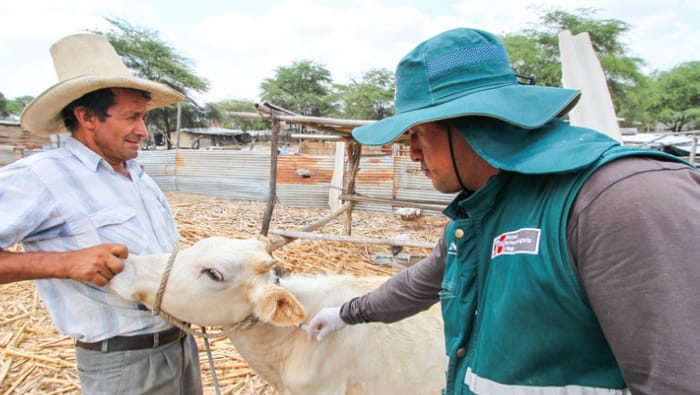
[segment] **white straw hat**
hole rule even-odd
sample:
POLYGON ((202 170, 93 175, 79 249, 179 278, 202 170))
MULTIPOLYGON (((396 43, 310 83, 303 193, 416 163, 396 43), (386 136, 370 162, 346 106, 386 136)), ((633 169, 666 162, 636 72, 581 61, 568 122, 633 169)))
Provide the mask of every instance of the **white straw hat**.
POLYGON ((163 84, 133 76, 109 42, 104 36, 90 33, 81 33, 65 37, 53 44, 50 50, 59 82, 42 93, 28 104, 19 118, 22 128, 36 134, 45 135, 66 132, 61 115, 62 108, 87 93, 104 88, 114 87, 139 89, 150 93, 152 97, 148 104, 148 110, 176 103, 185 99, 182 94, 163 84))

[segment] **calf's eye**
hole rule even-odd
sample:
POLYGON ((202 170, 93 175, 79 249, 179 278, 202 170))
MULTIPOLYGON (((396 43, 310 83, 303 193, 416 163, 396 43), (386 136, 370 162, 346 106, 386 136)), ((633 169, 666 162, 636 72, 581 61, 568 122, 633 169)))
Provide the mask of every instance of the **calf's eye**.
POLYGON ((224 277, 222 273, 215 269, 209 268, 202 270, 202 273, 207 275, 211 280, 218 282, 224 281, 224 277))

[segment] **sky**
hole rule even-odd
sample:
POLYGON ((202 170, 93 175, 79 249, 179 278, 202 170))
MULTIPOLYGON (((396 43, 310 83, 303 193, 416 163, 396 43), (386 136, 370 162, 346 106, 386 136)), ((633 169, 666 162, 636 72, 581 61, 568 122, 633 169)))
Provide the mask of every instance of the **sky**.
POLYGON ((630 55, 645 60, 644 72, 665 71, 683 62, 700 59, 700 0, 492 0, 479 2, 472 0, 335 0, 203 0, 186 2, 167 0, 112 0, 108 2, 89 0, 0 0, 0 92, 8 99, 27 95, 36 96, 57 82, 48 48, 63 36, 88 30, 109 31, 112 27, 104 18, 119 18, 133 25, 154 31, 179 54, 189 59, 194 73, 210 82, 209 91, 194 98, 202 103, 233 99, 258 100, 260 83, 275 76, 276 68, 290 66, 294 61, 310 60, 330 70, 334 82, 345 83, 376 67, 394 70, 399 60, 419 43, 443 31, 457 27, 479 28, 498 34, 512 33, 533 26, 545 11, 554 8, 570 11, 583 7, 598 9, 597 18, 619 20, 630 24, 630 31, 622 37, 630 55))

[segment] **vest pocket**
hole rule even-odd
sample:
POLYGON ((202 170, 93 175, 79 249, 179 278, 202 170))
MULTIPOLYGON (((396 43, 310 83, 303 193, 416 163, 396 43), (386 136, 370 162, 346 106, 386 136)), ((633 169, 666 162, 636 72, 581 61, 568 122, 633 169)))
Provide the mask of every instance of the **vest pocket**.
MULTIPOLYGON (((451 355, 459 345, 459 337, 461 334, 461 328, 456 325, 447 325, 447 321, 444 326, 444 330, 446 342, 446 349, 447 355, 451 355)), ((439 293, 439 298, 441 305, 442 313, 444 317, 456 308, 454 305, 459 302, 455 294, 451 289, 445 288, 445 284, 443 284, 443 288, 439 293)))

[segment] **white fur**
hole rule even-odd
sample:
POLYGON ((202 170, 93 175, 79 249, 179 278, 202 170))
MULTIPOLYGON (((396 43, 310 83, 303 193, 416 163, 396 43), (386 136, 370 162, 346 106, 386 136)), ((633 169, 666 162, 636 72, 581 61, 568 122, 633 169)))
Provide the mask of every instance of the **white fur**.
MULTIPOLYGON (((349 326, 319 342, 308 340, 305 332, 297 327, 298 323, 310 319, 324 306, 337 306, 354 296, 362 294, 379 286, 387 277, 357 277, 337 275, 294 275, 280 279, 279 284, 275 284, 275 276, 270 272, 275 260, 266 252, 264 239, 239 240, 215 237, 203 240, 179 253, 174 263, 162 302, 162 309, 182 320, 199 325, 221 326, 228 330, 230 340, 256 373, 284 395, 337 395, 438 394, 443 387, 445 361, 442 319, 437 305, 425 312, 393 324, 362 324, 349 326), (253 314, 257 315, 261 322, 251 326, 237 325, 253 314), (223 281, 214 281, 206 273, 214 269, 223 275, 223 281)), ((168 255, 129 257, 123 271, 111 280, 111 287, 125 298, 152 305, 168 255)))

